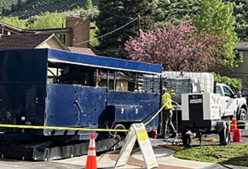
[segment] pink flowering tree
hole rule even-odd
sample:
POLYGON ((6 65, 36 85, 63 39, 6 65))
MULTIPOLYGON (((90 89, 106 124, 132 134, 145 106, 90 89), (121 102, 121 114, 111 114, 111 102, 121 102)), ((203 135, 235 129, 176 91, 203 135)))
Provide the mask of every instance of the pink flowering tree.
POLYGON ((225 38, 219 35, 217 36, 208 34, 205 30, 199 31, 189 22, 181 23, 181 24, 177 26, 171 24, 167 27, 160 28, 156 28, 153 32, 148 32, 146 33, 140 30, 140 36, 135 38, 131 37, 129 41, 126 42, 125 47, 129 54, 133 60, 154 63, 163 65, 164 70, 197 71, 210 71, 219 69, 224 63, 220 56, 220 51, 221 47, 224 43, 225 38))

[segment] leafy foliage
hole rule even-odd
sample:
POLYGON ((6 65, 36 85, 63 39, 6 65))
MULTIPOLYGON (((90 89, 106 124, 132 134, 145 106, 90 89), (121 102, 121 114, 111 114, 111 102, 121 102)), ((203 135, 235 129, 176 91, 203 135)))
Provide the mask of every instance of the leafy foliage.
POLYGON ((181 24, 177 26, 171 24, 167 27, 161 28, 156 28, 153 32, 149 32, 145 33, 142 31, 140 31, 140 36, 136 38, 132 38, 126 43, 125 47, 129 54, 134 60, 154 63, 163 65, 164 70, 175 71, 209 71, 213 69, 217 69, 222 62, 222 61, 218 56, 220 49, 221 44, 226 40, 221 36, 211 35, 204 31, 199 32, 197 28, 192 25, 191 22, 181 23, 181 24))
POLYGON ((15 27, 25 29, 26 27, 26 22, 22 21, 20 21, 18 17, 4 17, 0 19, 0 22, 2 22, 10 25, 15 27))
POLYGON ((215 80, 216 81, 220 83, 224 83, 230 87, 235 93, 239 91, 241 91, 242 87, 237 78, 230 78, 226 76, 222 76, 218 74, 214 74, 215 80))
MULTIPOLYGON (((86 4, 86 0, 21 0, 22 4, 21 5, 17 5, 19 0, 0 0, 0 4, 1 4, 5 2, 9 6, 3 6, 2 9, 8 9, 3 13, 6 17, 6 15, 17 16, 22 19, 25 19, 31 16, 39 15, 40 13, 44 13, 48 11, 51 12, 55 12, 55 11, 59 12, 63 12, 65 11, 74 9, 78 7, 82 7, 86 4)), ((97 4, 98 0, 92 0, 93 4, 97 4)))
POLYGON ((226 38, 226 42, 223 46, 222 50, 222 54, 223 60, 225 63, 224 67, 228 69, 232 69, 238 66, 238 64, 242 61, 238 58, 236 58, 235 48, 236 44, 235 43, 239 41, 234 25, 235 23, 235 18, 236 17, 232 16, 233 12, 233 6, 232 4, 228 2, 227 4, 223 3, 222 0, 206 0, 202 2, 200 14, 198 14, 194 21, 195 26, 201 31, 202 30, 206 30, 208 33, 216 35, 223 34, 226 38))
MULTIPOLYGON (((162 26, 160 25, 165 25, 168 23, 166 22, 174 23, 176 24, 181 23, 182 20, 186 20, 190 18, 194 19, 197 14, 199 14, 201 6, 202 0, 158 0, 157 3, 156 13, 154 16, 157 25, 162 26)), ((236 19, 236 23, 234 23, 235 29, 237 33, 239 38, 243 41, 248 41, 248 36, 247 38, 248 32, 248 1, 246 0, 221 0, 226 3, 231 2, 233 5, 233 15, 236 19)))
POLYGON ((161 26, 162 25, 166 25, 167 23, 180 24, 182 20, 188 20, 194 17, 199 11, 200 5, 202 1, 200 0, 160 0, 158 1, 157 2, 157 6, 156 11, 154 17, 155 20, 157 25, 161 26))
POLYGON ((243 41, 248 41, 248 8, 248 1, 246 0, 222 0, 226 2, 231 2, 233 4, 234 10, 233 17, 234 15, 236 19, 235 28, 235 29, 237 33, 239 38, 243 41))
MULTIPOLYGON (((154 11, 155 7, 153 1, 154 0, 142 0, 144 1, 136 0, 114 0, 116 1, 110 0, 100 0, 98 7, 100 13, 97 18, 96 23, 99 30, 98 35, 103 35, 112 31, 113 31, 138 17, 139 14, 144 21, 139 22, 142 30, 147 30, 152 28, 154 23, 153 18, 154 11)), ((129 38, 129 36, 137 36, 139 32, 139 24, 137 20, 122 29, 114 33, 109 36, 105 36, 104 38, 99 39, 100 43, 98 50, 100 50, 101 54, 107 56, 115 57, 128 58, 124 48, 124 44, 129 38)))
POLYGON ((27 2, 27 0, 0 0, 0 13, 6 13, 8 11, 12 9, 16 9, 20 8, 23 4, 27 2))
POLYGON ((97 7, 92 7, 92 8, 85 10, 87 9, 81 8, 77 8, 73 10, 68 11, 61 13, 63 17, 68 17, 68 16, 72 17, 76 17, 76 12, 79 12, 80 13, 80 17, 84 19, 88 19, 93 22, 99 14, 99 11, 97 7))
POLYGON ((84 4, 84 9, 88 10, 89 9, 93 7, 92 1, 91 0, 87 0, 85 6, 84 4))
POLYGON ((43 13, 36 17, 33 24, 31 24, 27 27, 30 29, 46 29, 57 28, 61 28, 63 24, 64 26, 65 24, 65 20, 62 16, 62 15, 56 12, 52 13, 48 12, 44 13, 43 13))

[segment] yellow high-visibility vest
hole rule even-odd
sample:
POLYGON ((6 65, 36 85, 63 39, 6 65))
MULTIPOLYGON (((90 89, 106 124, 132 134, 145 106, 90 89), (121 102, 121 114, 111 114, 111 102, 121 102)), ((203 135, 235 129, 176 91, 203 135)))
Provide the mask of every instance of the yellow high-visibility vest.
POLYGON ((167 91, 166 93, 162 95, 162 103, 163 105, 166 104, 165 107, 166 110, 174 108, 173 107, 171 101, 171 97, 169 93, 167 91))

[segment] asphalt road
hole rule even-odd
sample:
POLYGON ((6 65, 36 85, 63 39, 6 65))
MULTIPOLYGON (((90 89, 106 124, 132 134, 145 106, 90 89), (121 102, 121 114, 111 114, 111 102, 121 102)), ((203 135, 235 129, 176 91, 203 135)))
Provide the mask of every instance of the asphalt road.
POLYGON ((0 160, 0 168, 3 169, 47 169, 45 168, 50 169, 82 169, 83 167, 79 165, 70 164, 66 164, 47 161, 41 162, 22 161, 17 160, 0 160))

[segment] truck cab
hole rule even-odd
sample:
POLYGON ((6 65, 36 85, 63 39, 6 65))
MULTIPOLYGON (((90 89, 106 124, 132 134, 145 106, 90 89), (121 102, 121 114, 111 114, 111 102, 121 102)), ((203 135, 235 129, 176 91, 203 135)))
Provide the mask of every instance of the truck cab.
POLYGON ((240 120, 244 121, 246 120, 247 112, 247 108, 246 99, 241 97, 237 95, 226 85, 222 83, 217 83, 216 86, 216 94, 218 94, 222 97, 220 97, 221 109, 221 116, 224 117, 228 117, 233 115, 235 110, 237 113, 237 119, 240 120))

